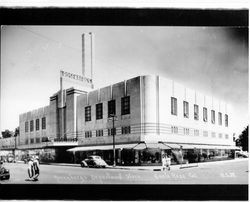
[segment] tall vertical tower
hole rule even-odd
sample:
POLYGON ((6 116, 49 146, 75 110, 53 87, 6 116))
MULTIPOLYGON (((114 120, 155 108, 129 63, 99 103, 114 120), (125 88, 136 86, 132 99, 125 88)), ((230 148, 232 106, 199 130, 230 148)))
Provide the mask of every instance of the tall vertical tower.
POLYGON ((62 71, 60 73, 60 92, 58 93, 57 118, 58 122, 57 137, 63 138, 67 138, 71 134, 76 134, 76 97, 80 94, 86 93, 92 89, 93 89, 93 57, 94 53, 93 48, 94 47, 93 40, 94 36, 91 32, 82 34, 82 75, 78 75, 70 72, 62 71))
POLYGON ((90 33, 84 34, 86 33, 82 34, 82 74, 83 76, 91 79, 92 81, 93 79, 93 75, 94 57, 94 36, 92 32, 88 32, 90 33))

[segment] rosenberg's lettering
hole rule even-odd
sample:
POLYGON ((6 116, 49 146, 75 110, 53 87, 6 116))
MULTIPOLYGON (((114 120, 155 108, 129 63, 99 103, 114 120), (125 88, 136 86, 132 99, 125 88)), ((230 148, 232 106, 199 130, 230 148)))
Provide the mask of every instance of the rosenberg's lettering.
POLYGON ((83 76, 74 74, 67 72, 63 71, 59 71, 61 72, 61 76, 64 77, 65 77, 76 80, 89 83, 90 84, 92 84, 92 79, 87 78, 83 76))

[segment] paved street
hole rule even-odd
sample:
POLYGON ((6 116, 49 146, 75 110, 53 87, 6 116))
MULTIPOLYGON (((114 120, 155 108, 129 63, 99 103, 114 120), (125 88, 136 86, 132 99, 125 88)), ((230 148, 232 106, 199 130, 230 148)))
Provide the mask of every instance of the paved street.
POLYGON ((28 181, 24 181, 27 177, 27 164, 15 163, 5 163, 4 166, 10 170, 11 176, 10 180, 0 181, 0 183, 27 184, 33 183, 34 184, 248 184, 248 159, 243 159, 237 160, 199 164, 199 167, 194 167, 179 169, 174 168, 170 171, 137 170, 133 169, 129 170, 125 169, 115 169, 109 168, 103 169, 89 168, 85 168, 69 166, 47 165, 40 165, 41 170, 41 174, 38 182, 28 181))

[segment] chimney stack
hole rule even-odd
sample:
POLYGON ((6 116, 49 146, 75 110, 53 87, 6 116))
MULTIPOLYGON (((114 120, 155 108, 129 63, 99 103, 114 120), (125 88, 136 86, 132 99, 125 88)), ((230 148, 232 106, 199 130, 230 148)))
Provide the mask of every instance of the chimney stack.
POLYGON ((82 34, 82 75, 89 78, 93 79, 93 48, 94 46, 93 41, 93 37, 94 39, 93 33, 89 32, 88 34, 82 34))

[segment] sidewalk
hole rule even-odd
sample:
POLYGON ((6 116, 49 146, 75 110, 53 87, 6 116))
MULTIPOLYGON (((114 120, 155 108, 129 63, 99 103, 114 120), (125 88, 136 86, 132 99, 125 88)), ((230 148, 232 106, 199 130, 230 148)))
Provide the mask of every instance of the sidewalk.
MULTIPOLYGON (((191 168, 200 167, 205 167, 209 165, 221 164, 233 162, 240 161, 248 161, 248 158, 241 158, 243 159, 226 160, 220 161, 206 162, 194 163, 179 165, 171 165, 171 170, 175 170, 191 168)), ((120 166, 112 167, 114 166, 109 166, 105 169, 114 169, 133 170, 139 170, 156 171, 160 171, 162 170, 162 166, 120 166)), ((76 164, 58 163, 40 163, 43 165, 50 165, 61 166, 65 166, 80 167, 80 164, 76 164)))

